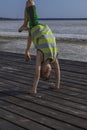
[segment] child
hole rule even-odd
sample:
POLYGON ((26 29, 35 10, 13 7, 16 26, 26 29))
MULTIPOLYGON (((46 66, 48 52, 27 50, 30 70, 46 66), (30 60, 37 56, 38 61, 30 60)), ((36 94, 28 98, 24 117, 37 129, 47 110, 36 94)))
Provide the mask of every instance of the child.
POLYGON ((26 8, 25 11, 25 17, 24 24, 20 27, 18 31, 20 32, 24 30, 30 30, 29 31, 29 35, 27 47, 26 52, 26 61, 29 61, 30 59, 30 52, 29 54, 31 44, 31 40, 32 38, 35 47, 37 51, 36 58, 36 70, 34 82, 32 90, 32 93, 36 94, 37 92, 37 88, 40 77, 44 79, 49 79, 52 67, 51 69, 51 63, 53 63, 55 69, 56 79, 55 85, 54 88, 57 89, 60 87, 60 70, 59 63, 57 57, 58 53, 58 49, 56 47, 56 43, 55 38, 52 33, 52 32, 48 26, 46 25, 39 24, 36 13, 35 6, 33 0, 28 0, 26 4, 27 12, 26 14, 26 8), (28 29, 27 26, 27 22, 30 20, 29 24, 30 28, 28 29), (29 20, 28 18, 29 16, 29 20), (31 8, 33 9, 30 9, 31 8), (31 10, 33 11, 30 11, 31 10))
MULTIPOLYGON (((51 67, 51 63, 53 63, 55 71, 55 77, 56 79, 55 86, 53 86, 54 89, 58 89, 60 86, 60 70, 59 63, 57 58, 58 52, 58 48, 57 50, 55 38, 52 33, 52 32, 48 26, 46 25, 39 24, 39 25, 34 26, 31 30, 31 34, 34 45, 37 51, 36 58, 36 70, 35 75, 34 82, 32 90, 32 93, 36 94, 37 92, 37 88, 40 77, 46 80, 47 79, 49 79, 52 68, 51 67)), ((30 55, 27 54, 27 61, 29 61, 30 55)))
POLYGON ((34 45, 37 51, 36 58, 36 72, 33 86, 32 93, 36 94, 37 92, 37 88, 40 77, 44 79, 49 79, 52 67, 51 69, 51 63, 53 63, 55 69, 56 79, 55 86, 53 86, 53 88, 58 89, 60 86, 60 70, 59 63, 57 58, 58 52, 58 48, 57 50, 55 38, 52 32, 48 26, 46 25, 39 24, 39 25, 34 26, 31 30, 31 34, 34 45))
POLYGON ((24 18, 24 22, 22 26, 17 30, 20 32, 22 32, 24 30, 28 30, 29 31, 29 35, 28 40, 26 51, 26 61, 29 60, 30 60, 30 50, 29 52, 32 43, 31 34, 31 29, 35 26, 39 24, 38 22, 38 18, 37 14, 34 0, 27 0, 25 9, 24 18), (29 22, 29 26, 28 24, 29 22))

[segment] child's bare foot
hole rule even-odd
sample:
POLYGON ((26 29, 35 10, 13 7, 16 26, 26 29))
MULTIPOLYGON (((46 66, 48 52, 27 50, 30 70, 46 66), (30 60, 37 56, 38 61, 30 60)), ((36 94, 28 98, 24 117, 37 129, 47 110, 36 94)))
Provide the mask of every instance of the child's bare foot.
POLYGON ((60 87, 59 86, 55 86, 55 85, 56 84, 53 83, 49 84, 48 90, 49 89, 59 89, 60 87))
POLYGON ((28 92, 33 95, 37 94, 37 93, 36 89, 33 88, 28 92))
POLYGON ((18 30, 18 32, 22 32, 23 31, 23 27, 20 27, 18 30))
POLYGON ((27 30, 30 29, 26 26, 21 26, 18 30, 18 32, 22 32, 23 30, 27 30))

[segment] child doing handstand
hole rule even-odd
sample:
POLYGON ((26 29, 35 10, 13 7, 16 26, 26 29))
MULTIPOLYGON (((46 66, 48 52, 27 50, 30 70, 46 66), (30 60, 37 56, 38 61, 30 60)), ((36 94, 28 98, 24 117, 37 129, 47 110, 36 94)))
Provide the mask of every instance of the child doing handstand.
POLYGON ((37 51, 36 58, 36 70, 34 82, 32 90, 32 92, 36 94, 37 92, 37 88, 40 77, 44 79, 49 79, 51 71, 52 70, 51 63, 54 65, 55 73, 55 80, 56 78, 55 86, 53 86, 54 89, 58 89, 60 86, 60 70, 59 63, 57 58, 58 54, 58 50, 56 46, 56 41, 54 36, 52 32, 48 26, 46 25, 38 24, 40 25, 37 25, 31 29, 31 34, 34 45, 37 51))
POLYGON ((37 88, 40 77, 44 79, 48 79, 50 77, 51 69, 52 69, 51 67, 51 63, 53 63, 55 69, 56 79, 55 85, 54 88, 57 89, 60 87, 60 70, 59 63, 57 58, 58 52, 58 48, 57 50, 55 38, 52 33, 52 32, 48 26, 46 25, 39 24, 36 13, 36 10, 35 5, 33 0, 28 0, 26 4, 25 14, 25 18, 24 23, 19 29, 18 31, 20 32, 24 30, 29 30, 29 36, 27 45, 26 54, 26 61, 29 61, 30 59, 30 54, 31 38, 37 51, 36 58, 36 71, 35 75, 34 82, 32 90, 32 93, 36 94, 37 92, 37 88), (29 28, 27 27, 27 23, 29 20, 29 28), (27 13, 26 11, 27 8, 27 13))

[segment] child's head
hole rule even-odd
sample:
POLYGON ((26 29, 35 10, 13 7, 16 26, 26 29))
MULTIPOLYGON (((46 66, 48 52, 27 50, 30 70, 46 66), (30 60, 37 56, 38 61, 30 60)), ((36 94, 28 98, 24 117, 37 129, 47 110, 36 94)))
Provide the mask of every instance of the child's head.
POLYGON ((51 69, 51 65, 48 63, 43 63, 41 66, 41 70, 40 77, 45 80, 48 80, 50 77, 51 69))

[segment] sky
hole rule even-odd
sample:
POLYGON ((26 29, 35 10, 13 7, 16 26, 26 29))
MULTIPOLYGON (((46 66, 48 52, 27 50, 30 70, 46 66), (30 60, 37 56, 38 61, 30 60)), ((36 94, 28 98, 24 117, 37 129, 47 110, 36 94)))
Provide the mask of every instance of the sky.
MULTIPOLYGON (((87 18, 87 0, 35 0, 35 2, 37 9, 38 17, 41 18, 87 18)), ((23 18, 24 16, 24 12, 25 4, 27 0, 0 0, 0 17, 13 18, 23 18)))

